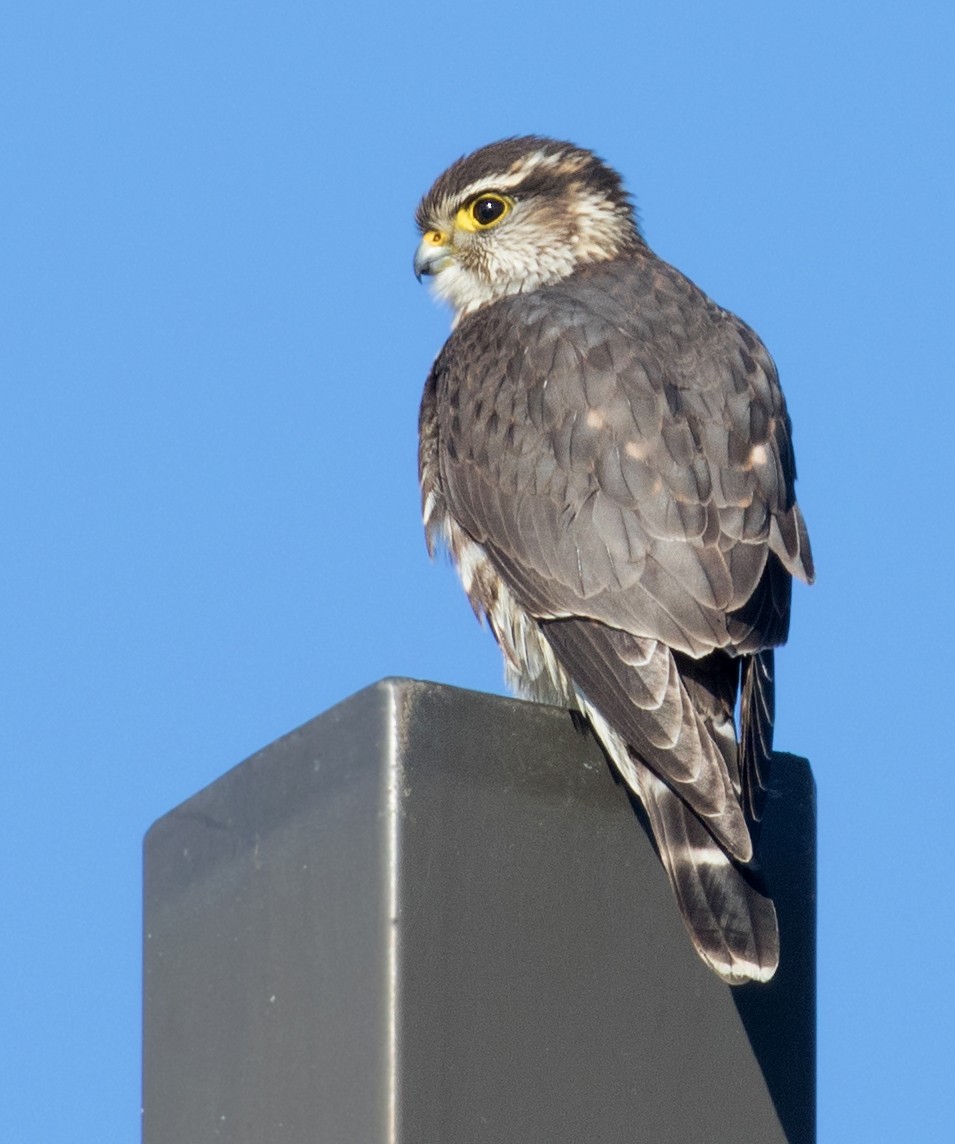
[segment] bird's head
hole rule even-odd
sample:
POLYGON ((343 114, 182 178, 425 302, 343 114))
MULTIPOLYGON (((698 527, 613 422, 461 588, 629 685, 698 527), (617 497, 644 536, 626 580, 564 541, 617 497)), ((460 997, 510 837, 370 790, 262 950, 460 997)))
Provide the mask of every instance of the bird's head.
POLYGON ((417 276, 432 275, 435 293, 455 307, 458 317, 508 295, 530 291, 564 279, 581 265, 609 259, 643 244, 632 207, 618 175, 588 150, 538 136, 511 138, 487 146, 455 162, 437 180, 418 206, 416 217, 422 235, 413 264, 417 276))

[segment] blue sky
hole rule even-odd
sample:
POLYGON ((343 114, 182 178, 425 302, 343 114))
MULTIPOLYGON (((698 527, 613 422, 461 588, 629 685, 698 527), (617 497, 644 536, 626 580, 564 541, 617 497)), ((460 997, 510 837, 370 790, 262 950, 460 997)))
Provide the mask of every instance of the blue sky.
POLYGON ((594 148, 624 173, 653 247, 758 330, 778 362, 795 425, 801 499, 814 541, 819 583, 796 591, 791 645, 780 655, 777 746, 812 758, 820 798, 819 1079, 820 1142, 947 1141, 953 1117, 951 809, 955 802, 951 717, 953 412, 954 14, 950 4, 820 3, 792 5, 637 2, 471 7, 249 2, 15 3, 0 33, 0 307, 3 715, 0 724, 0 968, 0 1107, 10 1141, 119 1141, 139 1138, 140 839, 152 821, 258 748, 383 675, 405 675, 490 691, 502 690, 498 650, 476 623, 449 567, 426 560, 416 492, 416 418, 421 386, 449 322, 411 275, 414 206, 433 178, 457 155, 506 134, 545 132, 594 148))

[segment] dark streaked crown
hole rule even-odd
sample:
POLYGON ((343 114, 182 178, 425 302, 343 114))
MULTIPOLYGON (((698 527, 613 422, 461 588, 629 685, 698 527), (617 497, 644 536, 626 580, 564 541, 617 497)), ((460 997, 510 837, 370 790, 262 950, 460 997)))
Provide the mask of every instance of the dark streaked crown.
POLYGON ((631 201, 618 174, 593 153, 570 143, 539 136, 530 135, 509 138, 490 144, 454 162, 436 181, 417 207, 416 220, 421 231, 428 229, 432 219, 453 208, 476 189, 504 192, 515 199, 545 194, 551 198, 573 189, 578 193, 589 193, 604 200, 632 222, 634 237, 641 237, 631 201))

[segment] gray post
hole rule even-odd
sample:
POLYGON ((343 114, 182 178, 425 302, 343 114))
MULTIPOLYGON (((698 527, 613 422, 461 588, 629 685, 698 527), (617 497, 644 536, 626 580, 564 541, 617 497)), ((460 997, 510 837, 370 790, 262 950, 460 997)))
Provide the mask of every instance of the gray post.
POLYGON ((528 1144, 770 1144, 814 1141, 814 789, 806 761, 777 755, 759 852, 782 919, 782 964, 772 984, 729 989, 693 953, 653 847, 592 737, 563 710, 401 679, 383 681, 351 698, 247 760, 154 824, 146 839, 145 931, 144 1144, 528 1144))

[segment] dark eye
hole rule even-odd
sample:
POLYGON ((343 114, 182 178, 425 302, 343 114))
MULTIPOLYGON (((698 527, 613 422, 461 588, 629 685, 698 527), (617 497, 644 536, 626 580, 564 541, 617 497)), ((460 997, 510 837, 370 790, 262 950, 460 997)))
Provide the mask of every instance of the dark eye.
POLYGON ((475 199, 471 206, 471 214, 475 222, 482 227, 489 226, 500 219, 506 212, 508 208, 507 202, 499 196, 493 195, 485 195, 475 199))

